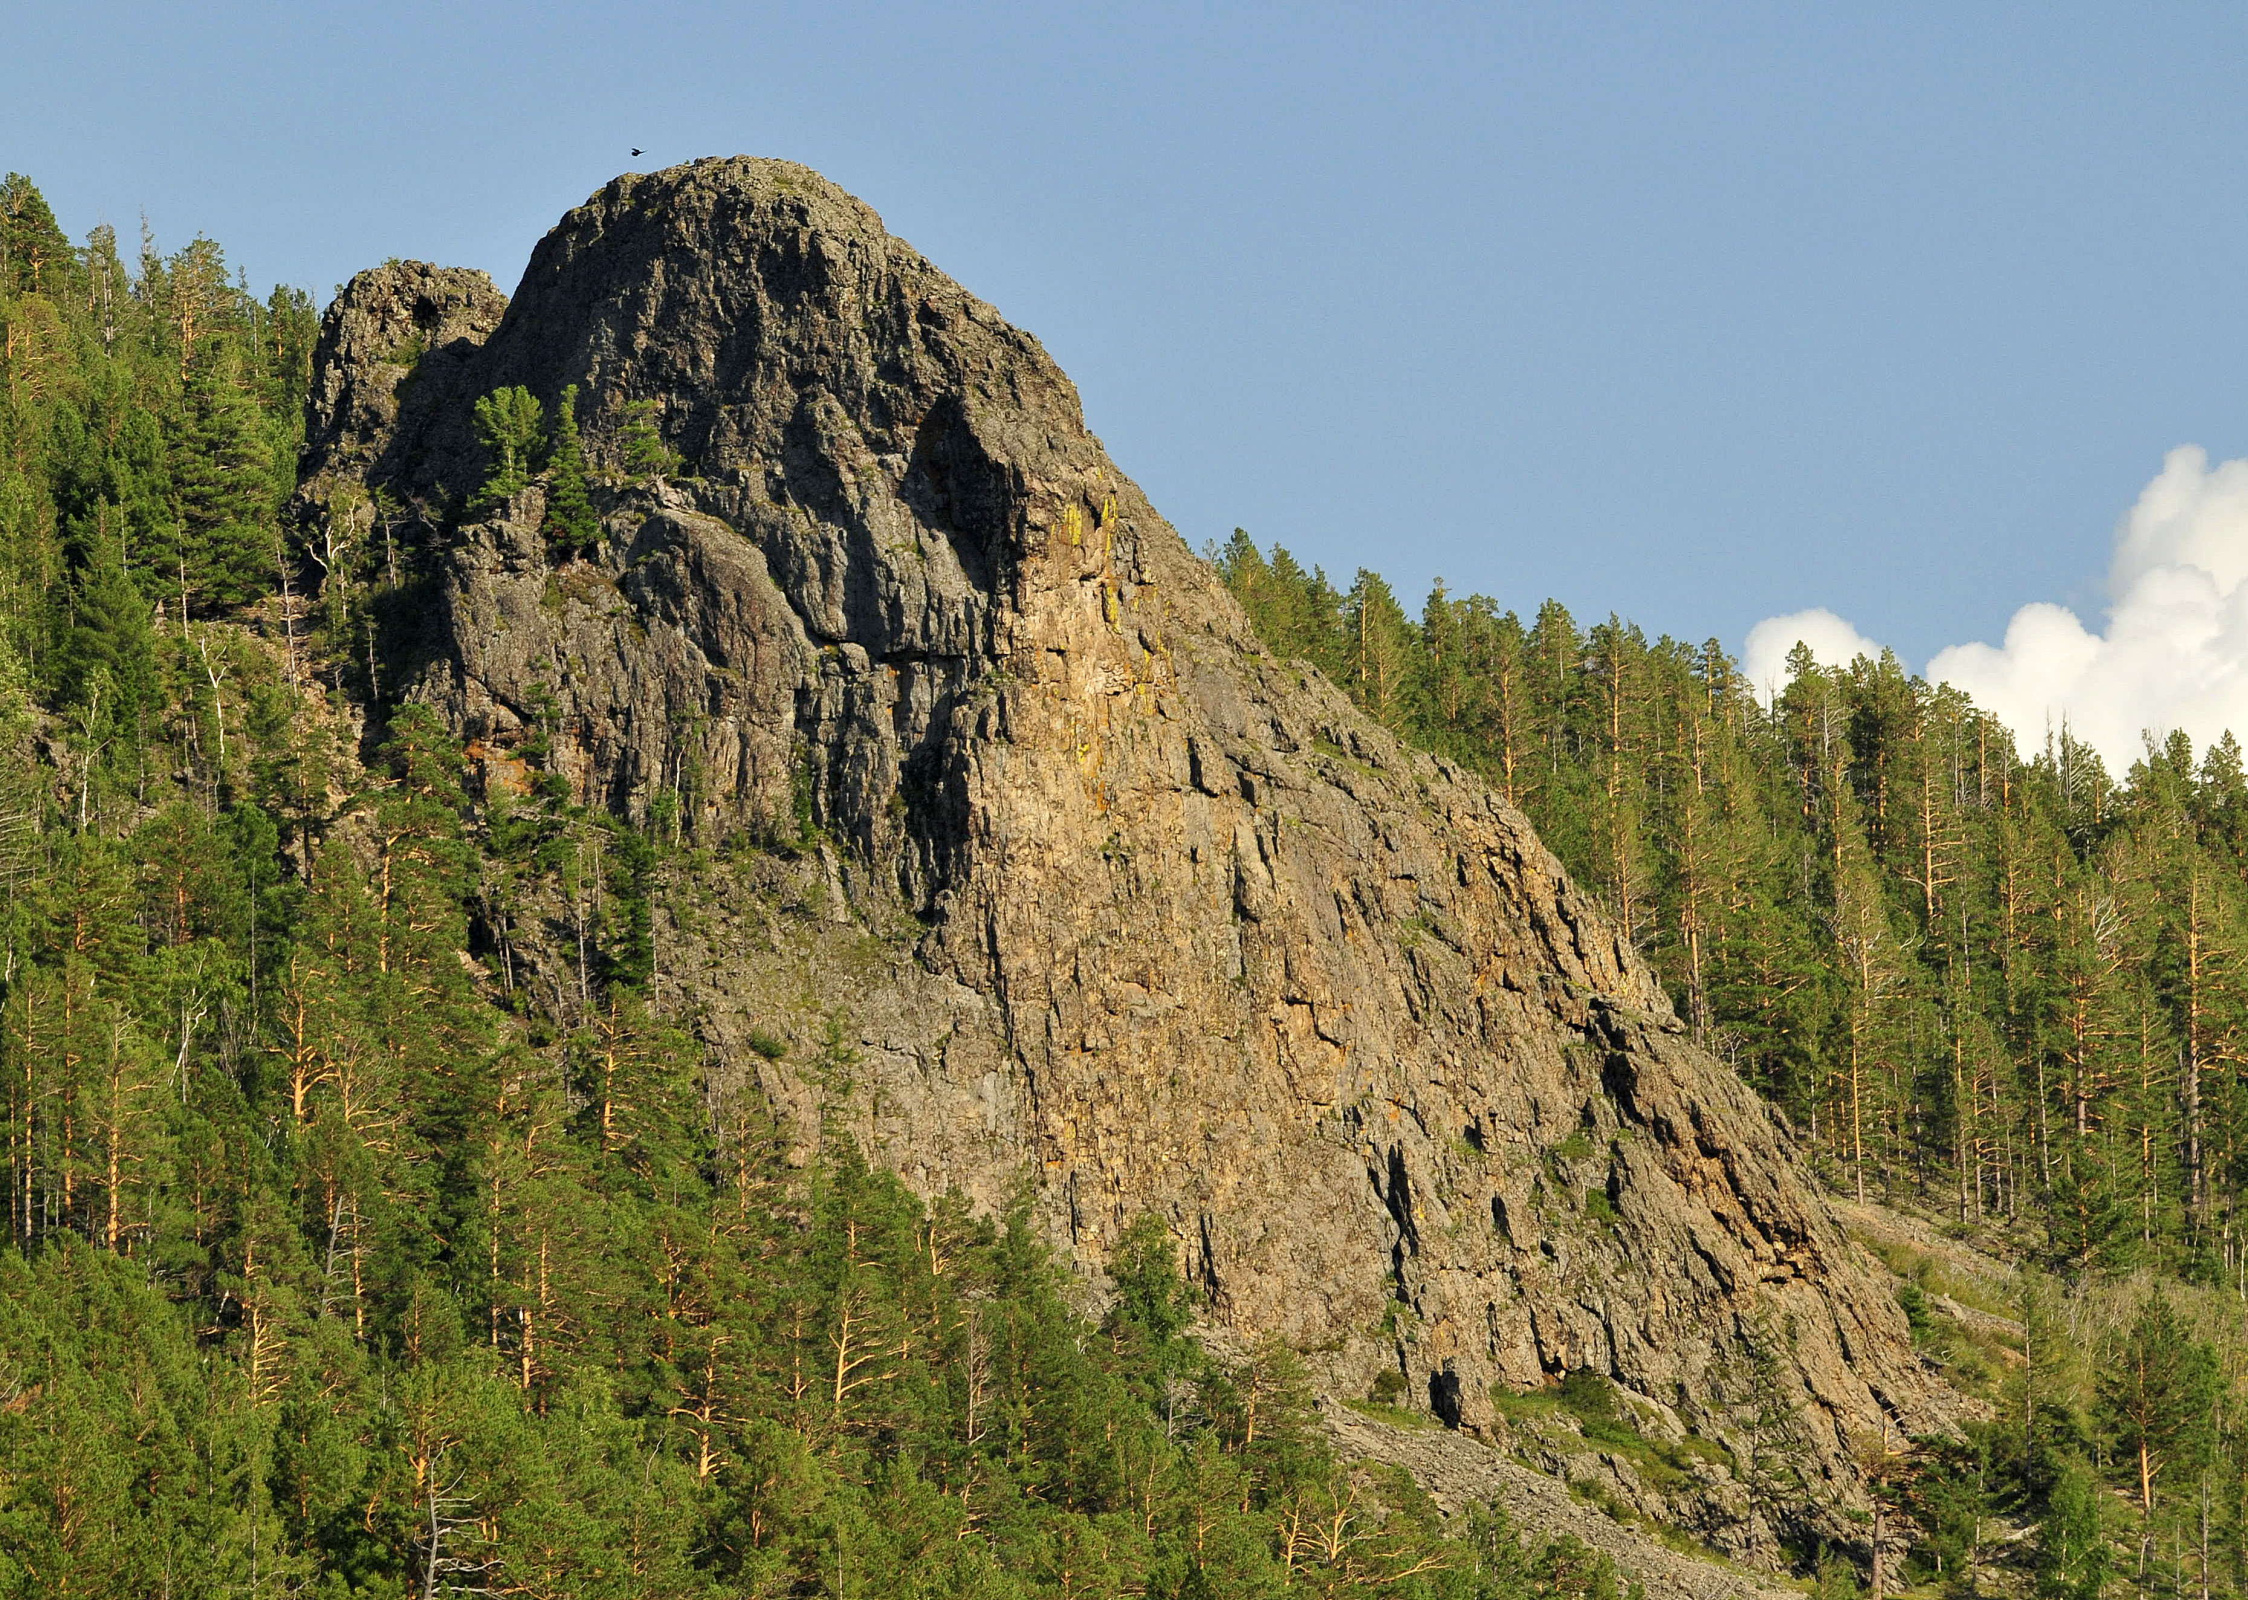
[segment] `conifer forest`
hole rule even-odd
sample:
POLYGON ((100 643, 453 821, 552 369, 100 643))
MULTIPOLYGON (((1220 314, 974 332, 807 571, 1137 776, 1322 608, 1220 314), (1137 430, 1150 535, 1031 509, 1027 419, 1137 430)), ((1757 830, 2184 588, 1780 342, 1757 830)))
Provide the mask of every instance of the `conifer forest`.
MULTIPOLYGON (((918 1195, 840 1134, 806 1153, 751 1096, 715 1094, 692 1022, 661 1003, 653 915, 715 863, 806 846, 628 824, 546 778, 511 796, 475 788, 464 751, 428 707, 392 698, 382 638, 418 601, 415 564, 377 506, 357 539, 314 539, 288 522, 319 315, 300 290, 258 296, 216 243, 66 239, 29 179, 0 187, 0 1078, 7 1240, 0 1252, 0 1594, 11 1596, 1399 1596, 1449 1600, 1624 1600, 1630 1580, 1577 1538, 1438 1503, 1404 1471, 1348 1460, 1329 1438, 1302 1351, 1209 1338, 1167 1229, 1135 1226, 1092 1293, 1029 1218, 918 1195), (531 906, 572 929, 575 993, 518 984, 505 930, 531 906)), ((1803 656, 1767 703, 1721 649, 1436 589, 1416 619, 1370 570, 1345 589, 1241 532, 1211 555, 1273 658, 1311 662, 1380 723, 1503 794, 1657 970, 1688 1030, 1762 1095, 1833 1196, 2007 1269, 1973 1279, 1940 1250, 1873 1239, 1922 1352, 1964 1399, 1952 1433, 1881 1441, 1865 1466, 1880 1530, 1859 1546, 1792 1548, 1793 1583, 1822 1596, 2248 1594, 2248 777, 2238 743, 2157 742, 2120 774, 2058 727, 2037 747, 1887 658, 1830 670, 1803 656)), ((593 537, 574 393, 552 407, 501 389, 475 407, 498 501, 538 478, 557 551, 593 537)), ((1591 1372, 1500 1407, 1561 1406, 1570 1430, 1636 1459, 1652 1450, 1591 1372)), ((1392 1390, 1340 1400, 1402 1427, 1436 1427, 1392 1390)), ((839 1020, 806 1070, 843 1085, 856 1064, 839 1020)), ((625 472, 667 471, 660 439, 627 430, 625 472)))

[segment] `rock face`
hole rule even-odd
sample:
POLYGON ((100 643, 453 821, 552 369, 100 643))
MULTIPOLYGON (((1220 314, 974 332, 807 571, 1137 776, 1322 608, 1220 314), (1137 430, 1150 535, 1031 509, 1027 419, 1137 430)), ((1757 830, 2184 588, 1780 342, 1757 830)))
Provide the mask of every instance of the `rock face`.
POLYGON ((424 413, 447 406, 468 360, 500 321, 507 303, 485 274, 473 270, 437 268, 420 263, 395 263, 354 276, 324 320, 308 403, 307 456, 332 477, 352 475, 399 478, 399 463, 376 461, 380 448, 391 440, 404 386, 411 378, 410 396, 424 413))
MULTIPOLYGON (((428 621, 407 679, 502 773, 537 728, 584 800, 802 844, 834 891, 820 938, 861 952, 820 969, 860 1056, 848 1119, 868 1146, 918 1184, 998 1203, 1027 1172, 1056 1234, 1088 1269, 1138 1213, 1167 1218, 1222 1330, 1286 1337, 1347 1395, 1394 1371, 1409 1402, 1470 1431, 1504 1432, 1489 1395, 1592 1366, 1634 1397, 1647 1429, 1734 1439, 1759 1387, 1799 1408, 1798 1445, 1850 1497, 1849 1438, 1879 1423, 1918 1433, 1943 1419, 1903 1321, 1751 1092, 1688 1040, 1656 982, 1515 813, 1469 775, 1401 747, 1307 667, 1265 658, 1234 602, 1085 430, 1075 389, 1038 346, 884 230, 873 212, 801 166, 734 158, 613 181, 544 239, 507 311, 474 275, 399 264, 357 277, 327 315, 302 505, 313 522, 372 489, 419 509, 428 621), (554 401, 572 383, 591 457, 615 471, 634 417, 656 423, 680 470, 599 490, 606 536, 592 556, 550 557, 537 485, 482 522, 459 511, 484 471, 467 402, 506 384, 554 401), (427 351, 402 389, 390 375, 410 325, 427 351)), ((782 954, 751 955, 726 910, 668 930, 665 971, 724 1061, 786 1108, 817 1099, 804 1077, 740 1045, 782 954)), ((1737 1548, 1769 1547, 1761 1516, 1741 1493, 1714 1499, 1737 1548)))

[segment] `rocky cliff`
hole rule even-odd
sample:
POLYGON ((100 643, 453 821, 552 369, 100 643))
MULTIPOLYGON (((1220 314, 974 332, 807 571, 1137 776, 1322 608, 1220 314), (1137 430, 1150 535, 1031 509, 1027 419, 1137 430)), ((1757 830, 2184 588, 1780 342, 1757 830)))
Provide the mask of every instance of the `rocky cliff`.
MULTIPOLYGON (((1057 1236, 1089 1271, 1136 1214, 1167 1218, 1221 1331, 1291 1340, 1347 1395, 1397 1372, 1407 1400, 1466 1430, 1504 1431, 1491 1397, 1591 1366, 1625 1389, 1648 1433, 1728 1440, 1743 1456, 1776 1395, 1796 1411, 1792 1445, 1847 1499, 1852 1437, 1942 1420, 1902 1319, 1752 1093, 1689 1041, 1653 978, 1515 814, 1469 775, 1400 747, 1308 668, 1264 656, 1229 595, 1086 431, 1075 389, 1044 352, 814 172, 742 158, 619 179, 561 220, 506 307, 480 276, 398 263, 357 277, 327 315, 300 507, 309 524, 391 506, 425 583, 419 623, 391 640, 405 691, 439 706, 501 784, 516 781, 527 740, 583 800, 716 837, 786 839, 824 892, 815 916, 778 919, 749 880, 661 929, 665 1001, 698 1018, 735 1093, 755 1088, 801 1121, 835 1116, 916 1184, 998 1204, 1027 1173, 1057 1236), (554 402, 570 384, 595 464, 604 535, 591 555, 550 553, 537 482, 495 514, 465 510, 485 471, 468 402, 510 384, 554 402), (745 1043, 759 1025, 809 1037, 815 1015, 838 1015, 857 1058, 848 1095, 745 1043), (632 425, 656 426, 678 470, 627 480, 622 455, 632 425)), ((1681 1512, 1722 1543, 1768 1550, 1767 1517, 1713 1467, 1681 1512)))

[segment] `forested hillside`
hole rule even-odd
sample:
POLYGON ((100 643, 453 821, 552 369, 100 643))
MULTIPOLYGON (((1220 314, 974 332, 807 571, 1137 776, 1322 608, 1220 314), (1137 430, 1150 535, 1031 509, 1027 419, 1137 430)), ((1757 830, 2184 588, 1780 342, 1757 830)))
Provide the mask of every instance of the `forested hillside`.
MULTIPOLYGON (((316 318, 301 292, 254 297, 214 243, 69 243, 28 179, 0 187, 0 1081, 8 1206, 0 1285, 0 1595, 1542 1595, 1614 1600, 1617 1575, 1573 1540, 1520 1539, 1495 1515, 1447 1519, 1404 1476, 1337 1461, 1323 1440, 1302 1362, 1282 1344, 1206 1349, 1165 1227, 1132 1230, 1101 1303, 1051 1260, 1025 1205, 997 1218, 918 1198, 841 1136, 807 1153, 751 1095, 720 1093, 691 1019, 664 1005, 652 930, 670 895, 759 859, 818 874, 816 829, 704 839, 676 804, 631 829, 518 744, 521 786, 489 784, 428 708, 394 701, 382 638, 427 600, 385 504, 311 530, 288 522, 316 318), (567 947, 537 985, 512 937, 536 923, 567 947)), ((1877 1515, 1858 1546, 1790 1552, 1831 1597, 1864 1583, 2094 1600, 2104 1589, 2248 1591, 2241 1191, 2248 1178, 2248 790, 2237 746, 2156 749, 2119 784, 2064 734, 2027 756, 1973 707, 1885 662, 1798 670, 1767 708, 1720 651, 1436 593, 1417 622, 1366 572, 1348 593, 1238 535, 1218 564, 1275 655, 1311 659, 1385 724, 1486 778, 1519 806, 1659 970, 1693 1031, 1765 1093, 1838 1193, 1911 1210, 2031 1268, 1983 1301, 1928 1257, 1893 1256, 1907 1313, 1959 1388, 1989 1403, 1958 1438, 1867 1442, 1877 1515)), ((1554 1441, 1673 1488, 1705 1470, 1766 1500, 1832 1496, 1752 1380, 1738 1444, 1666 1440, 1587 1369, 1556 1389, 1496 1397, 1500 1443, 1534 1457, 1554 1441)), ((674 467, 644 415, 628 418, 618 462, 589 465, 571 409, 506 388, 475 406, 492 504, 538 480, 557 561, 590 538, 589 480, 674 467)), ((861 1067, 838 1021, 803 1070, 840 1099, 861 1067)))
MULTIPOLYGON (((301 292, 253 298, 210 240, 124 262, 107 230, 73 247, 27 179, 8 178, 0 215, 0 1096, 5 1098, 6 1249, 0 1253, 0 1593, 20 1596, 922 1594, 1613 1595, 1611 1569, 1572 1541, 1521 1547, 1499 1518, 1446 1528, 1406 1478, 1337 1464, 1318 1435, 1299 1363, 1278 1345, 1217 1360, 1187 1333, 1192 1305, 1161 1228, 1140 1230, 1113 1264, 1114 1304, 1093 1317, 1023 1220, 923 1204, 844 1142, 800 1164, 753 1109, 715 1101, 694 1038, 650 1009, 649 894, 659 865, 692 872, 698 840, 644 836, 569 803, 567 784, 472 803, 461 753, 426 710, 382 705, 372 641, 405 576, 378 522, 355 547, 285 534, 315 317, 301 292), (575 920, 575 994, 535 1001, 504 944, 512 908, 544 898, 575 920)), ((572 460, 571 421, 482 407, 497 477, 572 460)), ((839 1035, 814 1066, 842 1086, 853 1063, 839 1035)))
POLYGON ((1985 1516, 2034 1520, 2034 1584, 2041 1595, 2085 1597, 2122 1582, 2145 1592, 2236 1590, 2248 1581, 2248 1343, 2241 1331, 2248 1272, 2240 1212, 2248 1155, 2248 783, 2232 736, 2198 755, 2181 735, 2153 743, 2120 783, 2063 727, 2030 752, 1955 691, 1908 676, 1892 657, 1826 669, 1798 647, 1786 688, 1766 703, 1718 644, 1654 640, 1614 616, 1585 630, 1555 601, 1524 621, 1489 598, 1433 591, 1416 621, 1377 574, 1361 569, 1348 591, 1240 532, 1212 555, 1274 653, 1310 660, 1404 736, 1481 774, 1518 806, 1657 968, 1690 1028, 1762 1090, 1838 1194, 1902 1207, 2023 1266, 1998 1292, 1908 1244, 1885 1248, 1924 1346, 1960 1388, 1996 1407, 1961 1447, 1925 1442, 1894 1469, 1917 1546, 1906 1570, 1973 1592, 1985 1516))

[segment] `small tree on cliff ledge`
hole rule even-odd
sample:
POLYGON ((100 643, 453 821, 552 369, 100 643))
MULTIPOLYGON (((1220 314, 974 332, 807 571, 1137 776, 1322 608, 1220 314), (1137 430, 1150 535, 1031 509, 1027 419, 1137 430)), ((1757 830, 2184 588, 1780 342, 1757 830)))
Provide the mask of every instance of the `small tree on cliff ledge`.
POLYGON ((599 522, 588 491, 588 470, 576 414, 577 386, 566 386, 560 397, 548 454, 549 485, 544 530, 557 554, 565 557, 587 553, 599 538, 599 522))
POLYGON ((490 468, 484 483, 469 504, 476 512, 503 506, 528 484, 543 436, 543 413, 539 401, 527 390, 518 386, 498 389, 478 400, 474 407, 475 429, 489 456, 490 468))
POLYGON ((660 430, 658 404, 651 399, 629 403, 623 410, 624 422, 621 435, 624 465, 628 474, 637 479, 670 475, 678 468, 678 456, 667 447, 660 430))

